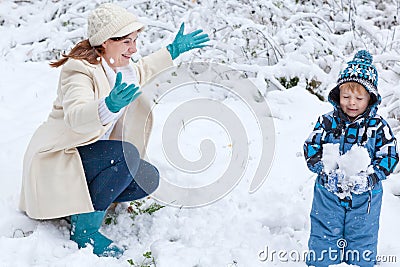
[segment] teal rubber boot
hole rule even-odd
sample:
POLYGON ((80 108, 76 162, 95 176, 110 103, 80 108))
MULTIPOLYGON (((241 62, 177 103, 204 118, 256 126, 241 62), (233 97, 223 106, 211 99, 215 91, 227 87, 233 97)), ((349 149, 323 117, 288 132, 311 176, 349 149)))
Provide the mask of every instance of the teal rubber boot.
POLYGON ((93 246, 93 253, 101 257, 114 257, 119 258, 123 254, 123 250, 115 245, 113 241, 103 235, 98 231, 101 225, 105 215, 105 211, 97 211, 93 212, 71 215, 71 226, 70 239, 76 242, 79 248, 84 248, 89 244, 93 246))

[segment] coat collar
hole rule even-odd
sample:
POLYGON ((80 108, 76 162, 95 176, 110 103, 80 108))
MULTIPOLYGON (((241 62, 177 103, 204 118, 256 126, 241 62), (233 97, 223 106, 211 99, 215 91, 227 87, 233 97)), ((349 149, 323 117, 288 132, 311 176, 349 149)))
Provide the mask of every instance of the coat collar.
POLYGON ((109 82, 104 69, 101 64, 93 65, 92 63, 91 66, 93 66, 94 70, 93 71, 93 78, 95 89, 96 98, 101 98, 105 97, 110 94, 111 88, 109 82))

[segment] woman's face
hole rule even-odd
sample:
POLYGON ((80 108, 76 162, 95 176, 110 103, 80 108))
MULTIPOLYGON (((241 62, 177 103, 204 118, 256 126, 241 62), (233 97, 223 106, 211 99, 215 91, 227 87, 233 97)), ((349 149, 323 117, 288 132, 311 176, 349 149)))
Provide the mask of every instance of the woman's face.
POLYGON ((109 66, 114 69, 117 67, 128 66, 129 62, 132 55, 137 52, 136 45, 136 41, 138 33, 137 31, 119 39, 115 38, 109 39, 102 44, 104 50, 104 54, 103 56, 107 62, 109 66))

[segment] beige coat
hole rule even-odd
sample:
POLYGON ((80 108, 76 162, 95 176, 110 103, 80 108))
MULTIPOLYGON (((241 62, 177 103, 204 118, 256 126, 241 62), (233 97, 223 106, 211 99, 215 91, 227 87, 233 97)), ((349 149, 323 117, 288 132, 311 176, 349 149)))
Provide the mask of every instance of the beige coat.
MULTIPOLYGON (((88 189, 81 160, 76 147, 86 145, 97 141, 111 127, 111 123, 103 127, 98 114, 98 101, 109 94, 111 88, 101 64, 93 65, 85 61, 70 59, 63 65, 60 76, 57 97, 53 104, 53 108, 47 120, 35 132, 30 142, 24 157, 23 168, 23 177, 19 209, 26 212, 29 217, 37 219, 44 219, 57 218, 80 213, 92 212, 93 208, 88 189)), ((150 111, 149 101, 143 95, 134 101, 117 123, 111 135, 111 139, 121 139, 123 135, 136 145, 143 156, 151 128, 151 116, 146 118, 150 111), (150 119, 146 125, 146 129, 138 129, 146 119, 150 119), (122 121, 126 115, 124 126, 122 131, 122 121)), ((172 65, 172 59, 167 49, 162 49, 133 64, 141 86, 155 74, 172 65)))

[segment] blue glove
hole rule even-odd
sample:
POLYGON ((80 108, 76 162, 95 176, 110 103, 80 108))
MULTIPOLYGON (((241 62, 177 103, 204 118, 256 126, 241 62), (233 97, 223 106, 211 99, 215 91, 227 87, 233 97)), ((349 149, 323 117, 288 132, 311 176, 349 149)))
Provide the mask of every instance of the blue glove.
POLYGON ((116 113, 120 111, 120 109, 126 106, 137 98, 141 93, 142 92, 136 92, 140 89, 139 88, 133 84, 128 85, 125 83, 121 83, 122 79, 122 75, 119 71, 116 76, 116 81, 114 87, 111 91, 109 95, 105 98, 105 102, 108 108, 111 112, 116 113))
POLYGON ((204 31, 200 29, 186 35, 183 34, 184 30, 184 23, 182 23, 178 32, 173 42, 167 46, 167 48, 171 55, 172 59, 176 58, 181 54, 192 49, 197 48, 201 48, 207 46, 203 43, 210 41, 209 40, 208 34, 204 34, 198 35, 204 31))
POLYGON ((352 192, 356 194, 360 194, 370 190, 375 186, 378 181, 376 175, 372 174, 369 175, 364 172, 362 172, 357 175, 357 178, 359 179, 356 179, 355 184, 352 190, 352 192))
POLYGON ((344 177, 343 173, 339 171, 332 171, 327 174, 327 180, 325 184, 325 188, 327 188, 329 192, 337 193, 341 190, 338 189, 338 184, 339 184, 343 181, 344 177))

